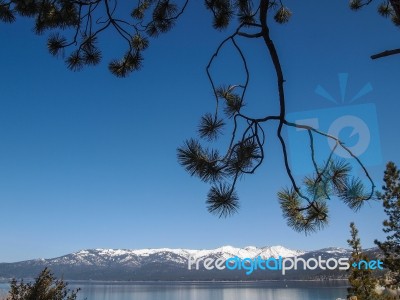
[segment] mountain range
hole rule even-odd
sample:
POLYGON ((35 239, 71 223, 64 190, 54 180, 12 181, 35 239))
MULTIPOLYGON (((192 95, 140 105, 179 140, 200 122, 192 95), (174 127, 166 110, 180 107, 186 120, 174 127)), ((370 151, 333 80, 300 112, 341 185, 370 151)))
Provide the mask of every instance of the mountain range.
MULTIPOLYGON (((173 249, 164 248, 158 249, 125 250, 117 249, 89 249, 50 259, 37 259, 12 263, 0 263, 0 278, 6 279, 11 278, 33 278, 46 267, 50 268, 56 276, 61 276, 67 280, 93 280, 116 281, 158 281, 162 280, 171 281, 241 280, 271 280, 300 279, 304 280, 311 279, 335 279, 346 278, 346 272, 337 270, 293 270, 284 276, 280 272, 268 270, 258 270, 247 276, 243 270, 206 270, 201 263, 197 271, 194 266, 190 271, 188 267, 188 258, 203 260, 208 259, 214 261, 219 258, 227 259, 234 257, 253 259, 259 257, 263 259, 296 257, 306 259, 320 257, 324 259, 335 258, 350 258, 351 250, 341 248, 328 248, 312 251, 302 251, 288 249, 282 246, 236 248, 229 245, 215 249, 207 250, 173 249)), ((377 249, 371 249, 367 251, 373 256, 377 255, 377 249)))

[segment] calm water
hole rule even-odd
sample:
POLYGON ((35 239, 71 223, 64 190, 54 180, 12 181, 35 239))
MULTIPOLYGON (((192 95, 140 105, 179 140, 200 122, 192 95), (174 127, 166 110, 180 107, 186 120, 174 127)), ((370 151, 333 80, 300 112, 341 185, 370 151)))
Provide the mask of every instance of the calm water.
MULTIPOLYGON (((267 282, 223 283, 219 282, 213 283, 155 283, 118 283, 88 282, 70 283, 71 288, 82 287, 79 299, 98 300, 188 300, 237 300, 241 299, 252 300, 334 300, 338 298, 345 298, 346 294, 346 281, 327 282, 267 282)), ((0 289, 4 293, 7 289, 9 285, 0 283, 0 289)))

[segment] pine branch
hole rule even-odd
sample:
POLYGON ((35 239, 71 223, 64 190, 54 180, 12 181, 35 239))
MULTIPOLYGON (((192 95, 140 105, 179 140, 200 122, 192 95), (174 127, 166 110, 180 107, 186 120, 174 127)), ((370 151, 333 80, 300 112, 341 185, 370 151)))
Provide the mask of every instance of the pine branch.
POLYGON ((377 59, 390 56, 398 54, 400 54, 400 47, 399 49, 387 50, 376 54, 371 56, 371 59, 377 59))

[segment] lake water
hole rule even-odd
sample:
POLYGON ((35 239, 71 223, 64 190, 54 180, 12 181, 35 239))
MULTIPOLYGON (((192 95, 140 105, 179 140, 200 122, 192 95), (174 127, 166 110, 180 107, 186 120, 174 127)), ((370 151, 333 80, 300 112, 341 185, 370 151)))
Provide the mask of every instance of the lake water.
MULTIPOLYGON (((346 298, 346 291, 347 281, 315 282, 295 282, 291 281, 281 282, 203 282, 199 283, 193 282, 179 282, 174 283, 166 282, 126 283, 84 282, 71 282, 69 286, 70 288, 82 287, 78 299, 97 300, 245 300, 334 300, 338 298, 346 298)), ((8 284, 0 284, 0 289, 4 293, 8 288, 8 284)))

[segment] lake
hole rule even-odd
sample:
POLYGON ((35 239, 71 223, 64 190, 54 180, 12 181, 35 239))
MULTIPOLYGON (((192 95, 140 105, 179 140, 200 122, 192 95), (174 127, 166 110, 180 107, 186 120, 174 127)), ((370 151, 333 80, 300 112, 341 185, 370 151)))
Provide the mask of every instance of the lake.
MULTIPOLYGON (((199 300, 240 300, 244 299, 249 300, 334 300, 338 298, 346 298, 346 291, 347 281, 312 282, 298 281, 291 281, 279 282, 267 281, 265 282, 153 282, 131 283, 80 282, 71 282, 69 286, 72 288, 81 287, 79 295, 80 300, 86 298, 90 300, 199 300)), ((8 288, 8 284, 0 284, 0 289, 4 293, 8 288)))

